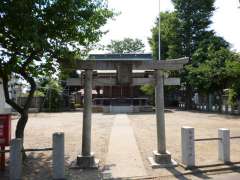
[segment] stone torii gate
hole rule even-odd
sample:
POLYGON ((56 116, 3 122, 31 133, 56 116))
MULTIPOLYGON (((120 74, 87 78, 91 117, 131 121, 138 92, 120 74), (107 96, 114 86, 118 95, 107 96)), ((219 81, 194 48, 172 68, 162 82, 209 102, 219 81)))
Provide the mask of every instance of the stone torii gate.
POLYGON ((84 106, 83 115, 82 150, 81 155, 78 155, 77 160, 77 166, 81 168, 93 168, 97 166, 97 161, 91 151, 91 141, 92 107, 92 99, 93 77, 93 70, 117 70, 119 75, 122 77, 122 81, 125 83, 129 81, 132 70, 155 70, 155 97, 156 107, 157 141, 157 150, 153 152, 153 157, 149 158, 152 166, 164 167, 168 167, 174 164, 171 158, 171 154, 167 152, 166 147, 165 125, 164 106, 164 70, 178 70, 182 69, 184 64, 188 63, 188 58, 179 58, 181 59, 165 60, 160 61, 150 60, 140 60, 142 61, 134 60, 129 61, 127 60, 113 60, 115 61, 107 60, 100 61, 94 60, 78 61, 73 65, 69 68, 80 70, 85 70, 84 89, 84 106))

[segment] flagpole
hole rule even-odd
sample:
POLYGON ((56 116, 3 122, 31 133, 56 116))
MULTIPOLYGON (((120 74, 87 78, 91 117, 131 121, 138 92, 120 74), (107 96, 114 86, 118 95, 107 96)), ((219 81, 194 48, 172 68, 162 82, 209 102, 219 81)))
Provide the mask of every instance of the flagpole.
POLYGON ((159 29, 158 40, 159 50, 158 48, 159 54, 159 60, 161 60, 161 30, 160 32, 161 26, 161 18, 160 14, 161 10, 160 0, 159 1, 159 29))

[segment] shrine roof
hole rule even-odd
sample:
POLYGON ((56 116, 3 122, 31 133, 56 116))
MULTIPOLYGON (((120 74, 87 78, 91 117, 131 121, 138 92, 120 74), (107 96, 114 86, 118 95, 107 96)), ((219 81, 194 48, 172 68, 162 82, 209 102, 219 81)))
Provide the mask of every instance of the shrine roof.
POLYGON ((138 61, 149 60, 153 60, 152 54, 148 53, 139 53, 133 54, 135 53, 131 53, 129 54, 90 54, 88 58, 86 59, 90 60, 94 60, 99 61, 104 60, 102 61, 111 60, 109 61, 118 60, 124 60, 128 61, 135 60, 133 61, 140 60, 138 61))

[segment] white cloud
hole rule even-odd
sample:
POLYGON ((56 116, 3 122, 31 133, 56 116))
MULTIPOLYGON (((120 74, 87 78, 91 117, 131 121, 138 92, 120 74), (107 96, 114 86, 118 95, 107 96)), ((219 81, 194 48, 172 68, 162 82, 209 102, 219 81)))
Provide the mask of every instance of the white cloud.
POLYGON ((217 33, 219 35, 225 38, 225 40, 226 40, 232 44, 232 48, 238 50, 236 51, 240 51, 240 10, 238 7, 240 6, 239 1, 240 0, 227 0, 229 1, 223 0, 217 0, 215 4, 215 5, 217 9, 213 17, 213 22, 214 22, 212 26, 213 28, 217 33))

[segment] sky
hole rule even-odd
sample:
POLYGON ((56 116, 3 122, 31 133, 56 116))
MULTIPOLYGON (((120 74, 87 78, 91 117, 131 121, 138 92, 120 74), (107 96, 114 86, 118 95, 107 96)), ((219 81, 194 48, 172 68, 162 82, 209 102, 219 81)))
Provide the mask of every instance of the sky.
MULTIPOLYGON (((115 11, 120 13, 114 20, 110 20, 107 24, 103 29, 109 32, 105 35, 104 35, 100 43, 104 45, 108 44, 112 40, 121 40, 127 37, 133 38, 137 38, 141 39, 144 43, 146 47, 146 52, 151 52, 148 42, 148 38, 151 37, 151 28, 153 27, 159 12, 159 0, 108 0, 110 9, 114 9, 115 11)), ((217 9, 214 14, 212 18, 213 23, 210 28, 215 30, 218 35, 223 37, 232 45, 232 49, 240 52, 240 7, 239 0, 216 0, 215 5, 217 9)), ((174 8, 170 0, 160 0, 161 6, 161 11, 173 11, 174 8)))

